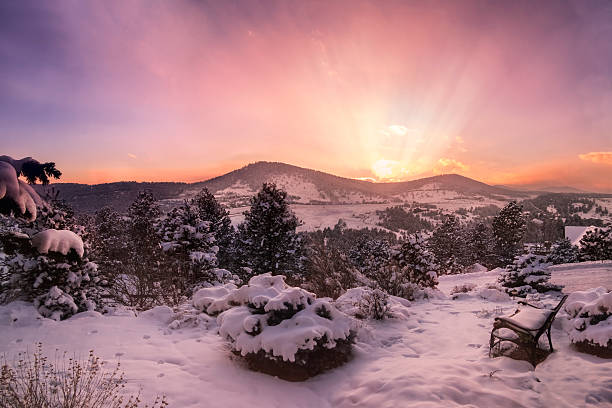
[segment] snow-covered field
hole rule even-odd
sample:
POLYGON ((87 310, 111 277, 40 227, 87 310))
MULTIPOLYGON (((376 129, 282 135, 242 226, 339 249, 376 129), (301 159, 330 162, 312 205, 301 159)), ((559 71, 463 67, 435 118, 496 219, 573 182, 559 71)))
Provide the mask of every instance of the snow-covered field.
MULTIPOLYGON (((291 209, 304 224, 298 228, 298 231, 312 231, 328 227, 333 228, 337 223, 339 219, 343 219, 347 224, 348 227, 358 229, 367 227, 371 228, 375 227, 380 228, 377 224, 380 220, 375 211, 381 211, 390 206, 390 204, 340 204, 310 205, 292 204, 291 209)), ((243 212, 248 210, 250 207, 229 208, 230 218, 233 225, 239 225, 244 219, 243 212)))
POLYGON ((556 265, 551 267, 551 282, 565 285, 564 292, 569 293, 575 291, 579 291, 602 286, 609 290, 612 290, 612 261, 597 261, 593 262, 587 262, 556 265))
MULTIPOLYGON (((577 352, 570 348, 567 333, 561 329, 563 316, 559 316, 553 328, 553 341, 556 351, 534 370, 529 363, 504 357, 488 358, 488 339, 495 315, 511 313, 516 307, 515 301, 494 302, 474 296, 466 296, 457 301, 447 298, 413 303, 402 311, 398 318, 379 322, 364 323, 355 346, 355 357, 348 364, 302 383, 292 383, 248 370, 232 356, 225 341, 217 335, 214 321, 201 320, 199 325, 170 330, 168 324, 174 317, 169 309, 159 308, 134 316, 130 314, 105 316, 92 312, 81 313, 66 321, 36 320, 34 309, 25 303, 14 303, 0 307, 0 351, 9 357, 41 340, 47 353, 53 354, 56 348, 85 356, 90 348, 111 364, 119 360, 128 380, 127 389, 134 392, 143 386, 143 397, 150 400, 157 394, 165 394, 171 407, 242 407, 249 406, 278 407, 553 407, 611 406, 612 402, 612 362, 577 352)), ((456 285, 469 282, 481 285, 495 282, 498 270, 440 278, 439 288, 447 294, 456 285)), ((587 268, 573 270, 574 275, 583 275, 587 268)), ((546 299, 549 304, 555 303, 556 299, 546 299)))

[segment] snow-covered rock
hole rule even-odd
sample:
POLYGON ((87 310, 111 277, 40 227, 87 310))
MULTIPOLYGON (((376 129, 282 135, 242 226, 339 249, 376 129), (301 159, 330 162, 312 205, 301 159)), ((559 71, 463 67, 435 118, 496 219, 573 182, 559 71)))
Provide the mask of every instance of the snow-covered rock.
POLYGON ((213 313, 223 312, 217 318, 220 335, 229 340, 234 350, 244 356, 262 351, 271 358, 279 357, 284 361, 295 362, 296 354, 301 350, 313 350, 317 345, 330 349, 335 348, 337 340, 348 340, 354 327, 354 323, 352 319, 335 308, 327 298, 317 299, 315 295, 301 288, 288 286, 281 275, 273 276, 268 273, 251 278, 248 284, 235 289, 228 285, 220 287, 201 289, 194 297, 194 305, 213 313))
POLYGON ((49 252, 58 252, 66 256, 72 248, 81 258, 84 254, 84 247, 82 239, 78 235, 71 231, 67 230, 61 230, 49 229, 35 234, 32 238, 32 244, 40 253, 45 254, 49 252))

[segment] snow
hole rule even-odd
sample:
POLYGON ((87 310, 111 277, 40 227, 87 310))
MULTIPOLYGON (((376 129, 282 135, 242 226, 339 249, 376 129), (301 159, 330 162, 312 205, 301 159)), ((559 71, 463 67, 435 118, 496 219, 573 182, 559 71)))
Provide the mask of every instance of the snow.
MULTIPOLYGON (((268 273, 251 278, 248 284, 236 289, 230 289, 224 294, 225 290, 217 291, 222 296, 211 303, 207 310, 217 311, 226 310, 218 316, 219 334, 230 341, 233 348, 244 356, 250 353, 256 353, 262 350, 272 355, 281 357, 286 361, 295 361, 295 355, 300 350, 312 350, 319 342, 324 341, 323 345, 329 348, 335 347, 336 340, 348 338, 353 326, 352 320, 330 304, 329 299, 315 299, 315 295, 303 289, 286 285, 283 276, 273 276, 268 273), (271 323, 272 312, 285 310, 298 311, 294 315, 275 324, 271 323), (319 310, 329 311, 329 317, 320 316, 319 310)), ((203 298, 201 293, 197 295, 198 303, 203 298)), ((213 291, 208 291, 207 296, 213 296, 213 291)))
POLYGON ((72 248, 81 258, 84 255, 84 247, 82 239, 78 235, 71 231, 67 230, 62 230, 48 229, 35 234, 32 238, 32 246, 36 248, 40 253, 47 254, 49 251, 54 252, 58 252, 66 256, 72 248))
POLYGON ((530 330, 537 330, 542 327, 551 312, 547 310, 534 309, 528 306, 525 306, 517 313, 511 317, 507 317, 506 320, 519 325, 520 326, 530 330))
POLYGON ((41 206, 43 202, 39 195, 28 184, 17 178, 17 173, 12 165, 5 161, 0 161, 0 199, 7 199, 12 201, 19 210, 22 215, 28 215, 28 220, 32 221, 36 219, 37 211, 37 205, 41 206))
MULTIPOLYGON (((165 317, 171 318, 169 309, 159 309, 136 316, 118 311, 113 315, 102 315, 90 312, 80 313, 67 320, 59 322, 40 318, 30 304, 19 301, 0 307, 0 351, 9 358, 41 341, 46 352, 52 356, 56 348, 85 357, 91 348, 111 365, 120 360, 127 379, 126 392, 136 393, 142 387, 142 401, 150 401, 158 394, 165 394, 171 407, 190 408, 202 407, 221 408, 256 405, 267 407, 333 408, 358 407, 368 408, 423 407, 551 407, 568 408, 611 405, 610 382, 612 366, 609 361, 574 351, 558 315, 551 331, 555 352, 534 369, 529 363, 504 357, 488 358, 488 340, 494 316, 511 314, 517 307, 514 301, 491 302, 476 296, 466 298, 397 303, 396 308, 402 310, 401 317, 379 321, 363 321, 354 348, 354 358, 345 365, 301 383, 290 383, 264 374, 251 371, 227 349, 226 341, 218 335, 215 321, 170 330, 165 317)), ((500 270, 461 275, 441 276, 439 288, 448 295, 454 286, 472 282, 479 287, 494 286, 500 270)), ((544 296, 543 301, 549 305, 557 304, 557 299, 544 296)))
POLYGON ((568 298, 564 309, 567 313, 570 326, 570 340, 575 343, 585 341, 605 347, 612 343, 612 307, 612 292, 608 292, 605 288, 601 287, 593 289, 572 293, 568 298))
POLYGON ((576 263, 555 265, 550 267, 551 275, 551 283, 557 284, 561 283, 565 285, 564 292, 569 293, 581 290, 602 286, 612 291, 612 260, 609 261, 592 261, 576 263))

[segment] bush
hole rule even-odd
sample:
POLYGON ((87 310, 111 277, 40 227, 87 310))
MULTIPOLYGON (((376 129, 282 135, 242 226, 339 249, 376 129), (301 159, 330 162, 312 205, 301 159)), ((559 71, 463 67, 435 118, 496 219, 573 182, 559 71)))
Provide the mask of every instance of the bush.
POLYGON ((568 298, 565 308, 571 323, 569 335, 571 341, 576 347, 580 351, 606 358, 612 358, 612 331, 610 330, 612 311, 612 292, 608 292, 602 287, 596 289, 592 289, 588 291, 572 293, 568 298))
POLYGON ((26 234, 13 231, 8 232, 4 231, 0 232, 3 242, 9 279, 5 283, 1 301, 8 301, 18 299, 33 302, 41 315, 58 320, 67 318, 76 313, 88 310, 103 310, 102 299, 107 282, 99 276, 97 264, 89 261, 84 252, 84 246, 80 237, 70 231, 49 229, 34 235, 31 240, 26 234))
POLYGON ((545 262, 545 257, 530 253, 526 255, 517 256, 512 264, 507 266, 506 270, 500 274, 498 281, 505 289, 508 294, 512 296, 525 297, 531 293, 542 293, 550 291, 562 291, 562 286, 556 285, 549 282, 551 274, 548 268, 550 264, 545 262))
POLYGON ((551 251, 547 258, 547 262, 555 265, 569 263, 573 263, 578 262, 578 248, 572 245, 569 239, 565 238, 556 242, 553 246, 551 251))
POLYGON ((301 381, 348 361, 354 337, 353 322, 351 318, 339 311, 325 299, 316 299, 315 295, 298 287, 290 287, 285 282, 285 277, 281 275, 273 276, 269 273, 252 277, 248 284, 236 289, 233 285, 201 289, 194 296, 194 304, 209 314, 220 313, 217 319, 219 326, 219 334, 230 342, 233 352, 245 358, 251 369, 292 381, 301 381))
POLYGON ((467 282, 461 285, 457 285, 451 290, 450 295, 453 295, 461 293, 468 293, 474 290, 477 286, 476 284, 467 282))
POLYGON ((358 306, 360 315, 365 318, 378 320, 382 320, 391 316, 389 301, 389 295, 381 289, 374 289, 363 294, 358 306))
MULTIPOLYGON (((86 359, 68 358, 65 353, 51 361, 42 353, 42 344, 38 343, 33 353, 19 353, 15 361, 10 363, 3 357, 0 361, 0 405, 4 408, 74 408, 80 407, 95 408, 135 408, 139 406, 140 400, 139 395, 131 395, 126 401, 122 393, 125 381, 119 363, 112 372, 105 370, 104 363, 91 351, 86 359)), ((164 396, 154 401, 152 408, 168 406, 164 396)))

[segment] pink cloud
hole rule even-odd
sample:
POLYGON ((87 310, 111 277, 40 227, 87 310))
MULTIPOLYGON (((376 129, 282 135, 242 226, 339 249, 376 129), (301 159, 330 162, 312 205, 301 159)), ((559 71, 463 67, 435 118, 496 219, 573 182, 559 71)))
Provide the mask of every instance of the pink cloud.
POLYGON ((612 165, 612 152, 590 152, 585 154, 579 154, 579 158, 582 160, 600 164, 612 165))

